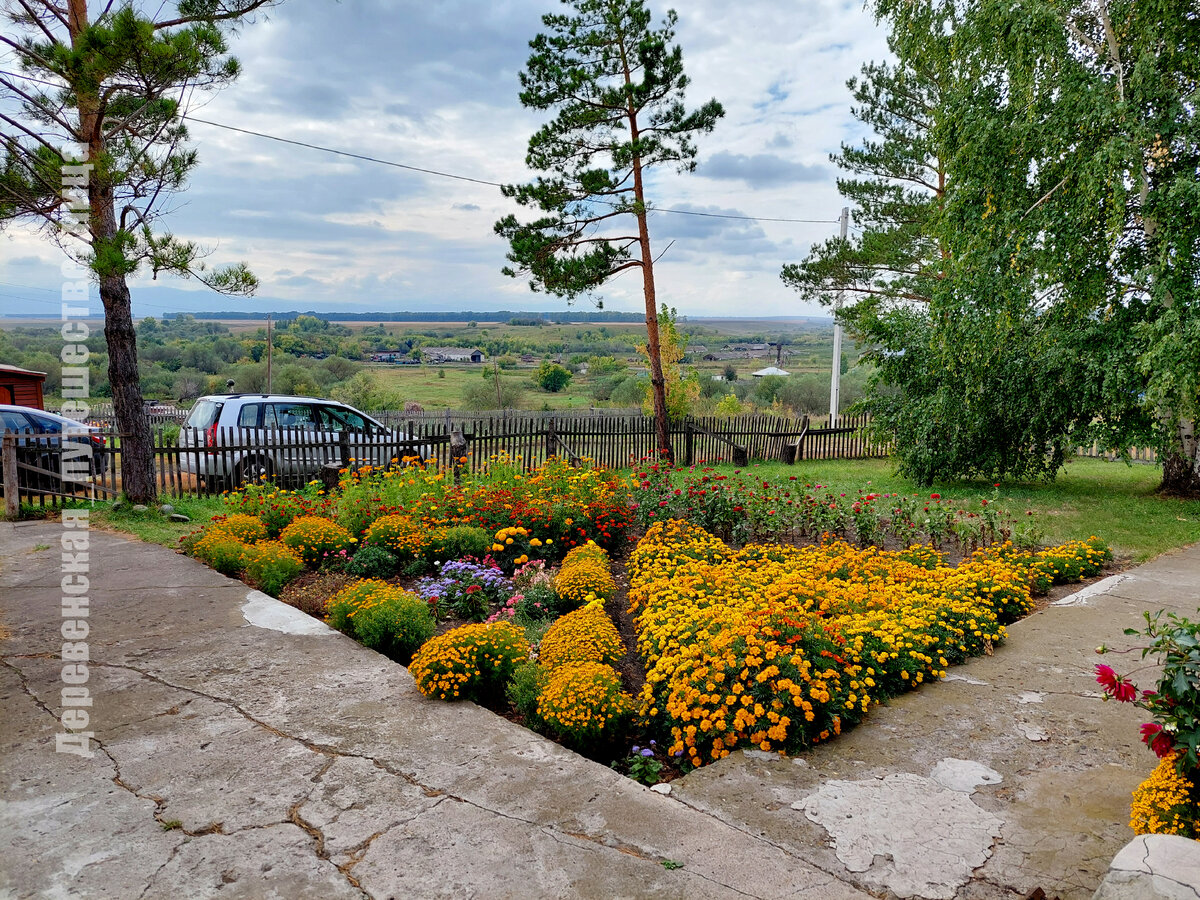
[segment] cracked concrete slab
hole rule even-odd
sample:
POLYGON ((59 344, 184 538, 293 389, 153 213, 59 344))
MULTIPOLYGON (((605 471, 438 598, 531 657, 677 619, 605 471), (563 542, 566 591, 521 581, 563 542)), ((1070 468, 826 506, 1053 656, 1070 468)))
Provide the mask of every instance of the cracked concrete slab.
POLYGON ((1001 835, 1002 820, 975 804, 963 791, 947 788, 933 779, 903 772, 865 781, 828 780, 815 793, 791 806, 830 833, 838 859, 869 886, 886 889, 900 898, 918 897, 933 900, 952 900, 959 889, 990 856, 993 841, 1001 835))
POLYGON ((0 646, 0 861, 0 897, 276 897, 300 900, 351 897, 732 897, 865 900, 867 894, 774 842, 647 789, 470 703, 446 704, 422 698, 405 669, 328 629, 303 626, 265 601, 247 601, 246 588, 180 555, 115 535, 92 532, 90 665, 91 722, 99 747, 92 760, 53 752, 60 698, 59 575, 35 546, 58 541, 55 524, 0 526, 0 619, 13 633, 0 646))
POLYGON ((1114 857, 1108 873, 1096 893, 1094 900, 1200 900, 1200 842, 1172 835, 1142 835, 1131 841, 1114 857))

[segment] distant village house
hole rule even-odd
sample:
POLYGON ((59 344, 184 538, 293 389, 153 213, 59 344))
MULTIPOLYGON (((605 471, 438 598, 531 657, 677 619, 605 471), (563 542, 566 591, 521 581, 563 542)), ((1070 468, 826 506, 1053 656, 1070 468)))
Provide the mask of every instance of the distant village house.
POLYGON ((428 363, 484 363, 486 354, 477 348, 440 347, 422 347, 421 352, 428 363))

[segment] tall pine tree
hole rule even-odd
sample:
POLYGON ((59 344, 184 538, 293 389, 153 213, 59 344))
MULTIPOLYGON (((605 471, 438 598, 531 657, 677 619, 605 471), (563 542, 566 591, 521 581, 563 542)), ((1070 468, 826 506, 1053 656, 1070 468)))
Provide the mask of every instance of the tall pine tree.
POLYGON ((673 459, 659 335, 658 309, 650 235, 645 174, 652 167, 669 164, 685 172, 695 169, 695 136, 710 132, 724 111, 715 99, 690 112, 683 105, 687 82, 679 46, 672 46, 676 16, 672 10, 657 30, 642 0, 563 0, 572 12, 542 17, 546 31, 531 41, 532 53, 521 76, 521 103, 528 108, 556 112, 554 117, 531 137, 525 163, 540 176, 532 183, 504 187, 504 195, 540 212, 539 218, 523 223, 513 214, 496 223, 495 231, 510 242, 508 276, 529 275, 531 288, 571 299, 593 292, 614 275, 627 269, 639 269, 642 276, 648 354, 658 446, 667 459, 673 459))

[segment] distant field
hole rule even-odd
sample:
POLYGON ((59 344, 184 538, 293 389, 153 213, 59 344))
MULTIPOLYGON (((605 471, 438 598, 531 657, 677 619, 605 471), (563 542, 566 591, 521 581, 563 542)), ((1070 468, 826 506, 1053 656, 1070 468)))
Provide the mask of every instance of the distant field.
MULTIPOLYGON (((446 408, 461 409, 464 390, 467 386, 483 380, 483 366, 402 366, 366 365, 381 386, 398 393, 403 401, 414 401, 428 408, 446 408), (444 371, 445 377, 439 377, 439 371, 444 371)), ((506 382, 519 384, 525 391, 521 406, 528 409, 554 409, 587 408, 592 402, 587 379, 576 376, 566 390, 556 393, 546 393, 537 389, 531 381, 532 368, 500 373, 500 377, 506 382)))

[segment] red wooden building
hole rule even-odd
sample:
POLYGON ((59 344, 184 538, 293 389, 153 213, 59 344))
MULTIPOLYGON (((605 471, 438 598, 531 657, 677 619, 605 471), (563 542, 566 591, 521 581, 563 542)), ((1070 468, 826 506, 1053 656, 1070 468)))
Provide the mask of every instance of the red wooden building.
POLYGON ((43 384, 47 374, 13 366, 0 364, 0 404, 10 404, 44 409, 43 384))

